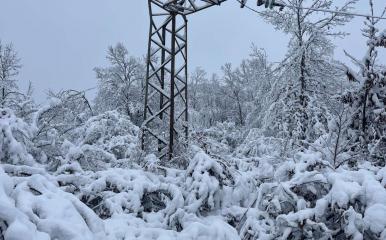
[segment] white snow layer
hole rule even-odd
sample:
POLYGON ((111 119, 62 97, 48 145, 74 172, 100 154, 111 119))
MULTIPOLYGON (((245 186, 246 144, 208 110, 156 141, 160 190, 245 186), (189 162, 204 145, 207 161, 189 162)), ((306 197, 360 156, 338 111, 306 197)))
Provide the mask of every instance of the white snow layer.
MULTIPOLYGON (((116 240, 149 239, 162 240, 171 239, 188 240, 285 239, 326 239, 337 236, 341 239, 386 239, 386 169, 363 164, 356 170, 341 167, 335 170, 320 154, 313 152, 297 153, 293 159, 280 159, 279 155, 270 157, 273 147, 259 147, 258 157, 243 157, 242 151, 250 152, 246 146, 233 157, 229 156, 225 159, 209 155, 198 149, 186 170, 171 169, 159 166, 155 156, 147 156, 144 168, 134 165, 130 168, 113 168, 98 166, 97 170, 83 169, 84 164, 71 156, 53 172, 49 172, 37 163, 27 151, 22 137, 29 134, 23 123, 5 110, 0 117, 0 239, 11 240, 116 240)), ((114 142, 114 150, 118 146, 131 146, 135 139, 130 137, 116 141, 116 137, 94 134, 104 128, 91 122, 90 126, 80 133, 82 142, 77 144, 84 153, 84 146, 96 146, 108 153, 111 149, 110 140, 114 142)), ((99 120, 108 126, 111 119, 115 120, 115 114, 111 113, 99 120)), ((276 145, 275 141, 265 139, 256 143, 260 146, 270 143, 276 145)), ((75 147, 69 143, 68 155, 76 155, 75 147)), ((118 151, 117 155, 129 158, 131 153, 118 151)), ((134 130, 133 135, 136 129, 129 126, 128 131, 134 130)))
POLYGON ((345 224, 342 228, 346 237, 356 239, 366 239, 363 232, 370 232, 384 240, 386 236, 386 193, 383 175, 385 168, 375 171, 365 170, 353 171, 342 169, 335 171, 325 167, 324 162, 317 160, 317 155, 301 154, 295 162, 281 165, 272 177, 274 181, 257 184, 255 177, 247 172, 231 173, 218 161, 199 151, 186 171, 174 172, 163 177, 153 173, 132 169, 112 169, 96 172, 65 172, 71 166, 63 167, 55 174, 48 174, 42 168, 4 164, 0 167, 0 226, 6 226, 3 235, 8 240, 35 239, 56 239, 60 240, 81 239, 204 239, 233 240, 249 235, 257 239, 284 239, 295 236, 299 224, 312 226, 314 238, 316 229, 329 233, 327 224, 323 220, 330 211, 341 211, 345 224), (158 199, 163 202, 165 206, 148 205, 144 199, 158 199), (242 224, 230 225, 232 219, 239 219, 242 224), (364 208, 364 215, 359 212, 360 207, 364 208))
MULTIPOLYGON (((199 217, 195 214, 190 214, 183 210, 184 206, 184 199, 181 192, 175 184, 160 183, 157 176, 138 170, 111 169, 93 174, 85 183, 83 191, 85 195, 101 195, 104 203, 109 212, 109 218, 103 220, 95 214, 93 210, 79 200, 75 195, 63 191, 59 186, 63 179, 70 180, 62 175, 56 177, 48 175, 34 174, 30 176, 10 176, 15 173, 24 173, 21 175, 28 175, 34 172, 34 168, 22 169, 9 165, 3 165, 11 174, 4 173, 3 167, 0 167, 0 222, 3 221, 7 227, 3 234, 6 240, 20 240, 28 238, 33 240, 48 239, 66 240, 103 239, 208 239, 238 239, 237 231, 221 219, 213 216, 199 217), (171 199, 166 201, 168 206, 157 212, 145 212, 142 200, 145 194, 159 190, 171 193, 171 199), (169 229, 170 221, 178 221, 183 229, 179 232, 169 229), (142 218, 138 218, 137 214, 141 214, 142 218)), ((80 175, 78 181, 82 182, 80 175)))

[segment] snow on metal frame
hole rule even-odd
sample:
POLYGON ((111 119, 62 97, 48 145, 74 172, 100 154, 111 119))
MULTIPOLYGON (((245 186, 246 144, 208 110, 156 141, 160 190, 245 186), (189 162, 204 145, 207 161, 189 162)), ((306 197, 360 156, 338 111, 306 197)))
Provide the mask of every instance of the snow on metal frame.
POLYGON ((162 5, 165 10, 169 12, 173 12, 184 15, 188 15, 205 9, 212 6, 216 5, 220 5, 221 3, 227 1, 225 0, 163 0, 165 1, 159 0, 155 0, 158 2, 162 5))

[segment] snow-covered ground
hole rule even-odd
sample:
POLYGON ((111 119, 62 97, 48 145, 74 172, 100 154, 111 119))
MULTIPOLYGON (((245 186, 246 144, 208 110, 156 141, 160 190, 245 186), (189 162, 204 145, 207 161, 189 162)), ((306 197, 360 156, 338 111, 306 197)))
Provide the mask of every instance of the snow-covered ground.
MULTIPOLYGON (((350 168, 344 165, 335 170, 320 153, 309 151, 296 153, 293 158, 283 158, 277 153, 276 140, 263 138, 255 142, 247 141, 232 153, 220 156, 195 146, 191 148, 191 158, 186 170, 161 167, 156 157, 151 155, 145 157, 142 164, 132 160, 136 157, 133 143, 137 138, 138 130, 128 122, 116 121, 114 113, 90 119, 78 133, 77 141, 64 143, 63 151, 65 156, 54 170, 39 162, 29 153, 32 148, 23 140, 32 128, 8 111, 0 119, 0 239, 11 240, 89 240, 106 239, 110 240, 153 239, 163 240, 170 239, 216 239, 220 240, 253 239, 386 239, 386 167, 375 167, 364 161, 357 166, 350 168), (114 132, 113 121, 131 128, 118 130, 126 136, 98 134, 102 131, 114 132), (129 153, 113 152, 119 144, 129 144, 129 153), (131 162, 123 167, 119 164, 113 164, 119 154, 126 157, 126 161, 131 162), (92 156, 100 157, 98 167, 83 162, 93 161, 92 156)), ((214 146, 221 147, 221 143, 214 146)))

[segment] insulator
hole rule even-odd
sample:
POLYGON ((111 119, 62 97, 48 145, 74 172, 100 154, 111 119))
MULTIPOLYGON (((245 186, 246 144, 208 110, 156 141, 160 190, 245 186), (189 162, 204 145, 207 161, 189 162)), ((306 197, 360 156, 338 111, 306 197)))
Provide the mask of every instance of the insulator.
POLYGON ((266 0, 266 2, 265 7, 268 8, 273 9, 274 6, 276 6, 275 1, 276 0, 266 0))
POLYGON ((270 5, 270 0, 265 0, 265 8, 268 8, 270 5))
POLYGON ((243 8, 244 8, 247 2, 247 0, 241 0, 240 3, 241 4, 240 7, 243 8))

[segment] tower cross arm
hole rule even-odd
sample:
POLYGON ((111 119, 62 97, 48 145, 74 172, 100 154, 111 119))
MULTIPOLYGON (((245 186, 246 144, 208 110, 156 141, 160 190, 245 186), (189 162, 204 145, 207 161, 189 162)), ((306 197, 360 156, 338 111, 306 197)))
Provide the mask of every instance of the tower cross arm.
POLYGON ((162 4, 163 8, 168 12, 172 12, 183 15, 189 15, 208 8, 216 5, 220 5, 223 1, 224 2, 228 0, 164 0, 162 4))

